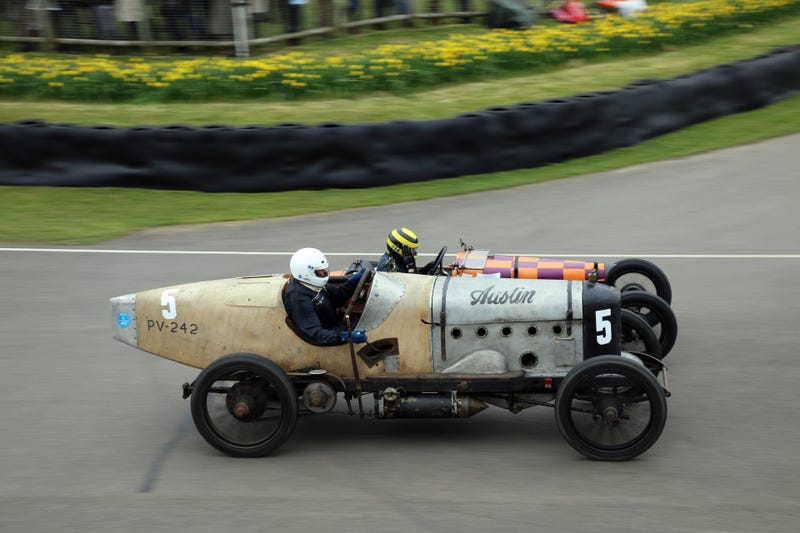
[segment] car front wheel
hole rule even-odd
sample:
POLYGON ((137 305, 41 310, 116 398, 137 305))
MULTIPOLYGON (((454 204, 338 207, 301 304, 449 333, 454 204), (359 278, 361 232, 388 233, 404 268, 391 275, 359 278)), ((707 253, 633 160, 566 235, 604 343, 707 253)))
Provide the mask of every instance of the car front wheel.
POLYGON ((591 357, 573 368, 562 381, 557 392, 555 411, 557 425, 563 437, 575 450, 592 459, 607 461, 622 461, 631 459, 645 452, 658 440, 666 423, 667 411, 666 395, 660 383, 644 366, 616 355, 591 357))

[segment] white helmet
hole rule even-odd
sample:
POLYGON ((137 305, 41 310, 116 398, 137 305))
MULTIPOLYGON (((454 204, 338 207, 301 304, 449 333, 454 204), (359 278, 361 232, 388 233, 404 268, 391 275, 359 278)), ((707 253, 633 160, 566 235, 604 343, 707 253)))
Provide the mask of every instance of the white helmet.
POLYGON ((329 279, 329 264, 325 256, 320 250, 313 248, 302 248, 294 253, 290 261, 290 270, 293 277, 297 280, 316 287, 324 287, 329 279))

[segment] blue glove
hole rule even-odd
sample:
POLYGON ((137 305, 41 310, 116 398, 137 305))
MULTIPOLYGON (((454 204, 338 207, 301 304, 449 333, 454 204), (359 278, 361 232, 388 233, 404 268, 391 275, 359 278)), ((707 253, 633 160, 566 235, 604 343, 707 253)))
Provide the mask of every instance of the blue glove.
POLYGON ((351 281, 355 283, 358 283, 363 275, 365 271, 366 270, 362 267, 360 270, 348 278, 348 281, 351 281))
MULTIPOLYGON (((367 343, 367 337, 364 330, 353 330, 352 333, 352 339, 354 343, 367 343)), ((347 330, 343 330, 340 335, 340 340, 345 343, 350 337, 350 332, 347 330)))

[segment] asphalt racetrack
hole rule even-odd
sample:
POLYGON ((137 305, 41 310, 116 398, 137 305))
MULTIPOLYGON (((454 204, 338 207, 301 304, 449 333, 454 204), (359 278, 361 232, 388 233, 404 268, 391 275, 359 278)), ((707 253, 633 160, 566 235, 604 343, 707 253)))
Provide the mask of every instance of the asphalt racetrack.
POLYGON ((800 135, 709 154, 496 192, 280 220, 156 229, 92 247, 63 249, 0 244, 0 357, 0 532, 161 532, 190 531, 348 532, 541 531, 576 532, 796 532, 800 515, 800 243, 798 218, 800 135), (109 297, 190 281, 287 271, 290 252, 305 245, 324 249, 335 267, 344 267, 351 258, 381 251, 387 231, 400 224, 412 227, 422 238, 422 251, 433 255, 443 243, 454 253, 460 240, 498 252, 605 260, 626 257, 646 257, 661 266, 672 282, 679 332, 677 344, 667 358, 671 392, 667 427, 653 449, 627 463, 592 462, 572 450, 559 434, 550 408, 536 407, 515 415, 494 407, 466 420, 374 421, 341 415, 301 418, 291 439, 272 457, 253 460, 231 459, 213 450, 196 432, 179 386, 198 372, 111 340, 109 297))

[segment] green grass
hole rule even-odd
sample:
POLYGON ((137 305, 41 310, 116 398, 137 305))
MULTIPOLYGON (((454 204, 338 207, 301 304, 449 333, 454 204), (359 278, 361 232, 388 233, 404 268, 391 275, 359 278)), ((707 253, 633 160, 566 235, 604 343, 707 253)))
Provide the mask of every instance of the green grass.
MULTIPOLYGON (((654 139, 641 145, 546 167, 493 174, 491 178, 471 176, 404 185, 358 190, 331 190, 324 193, 304 191, 256 194, 208 193, 117 189, 89 189, 34 187, 0 187, 0 242, 43 242, 61 244, 91 244, 149 227, 299 215, 354 206, 368 206, 446 196, 533 183, 693 154, 800 132, 800 96, 757 111, 726 117, 654 139)), ((0 122, 38 117, 55 122, 122 125, 182 123, 268 124, 287 121, 313 123, 329 121, 352 122, 380 121, 400 118, 425 119, 445 117, 490 106, 537 100, 592 90, 612 89, 638 78, 669 77, 706 67, 752 56, 780 45, 800 43, 800 17, 748 33, 716 39, 700 45, 678 48, 652 56, 571 65, 552 72, 442 88, 401 97, 384 95, 348 100, 281 103, 246 102, 205 104, 95 105, 58 102, 0 102, 0 122)))

